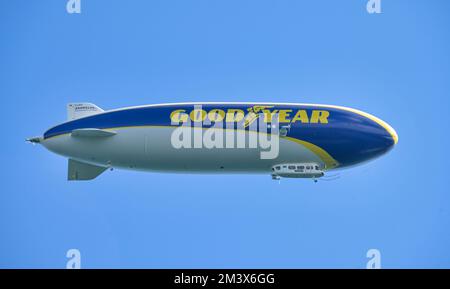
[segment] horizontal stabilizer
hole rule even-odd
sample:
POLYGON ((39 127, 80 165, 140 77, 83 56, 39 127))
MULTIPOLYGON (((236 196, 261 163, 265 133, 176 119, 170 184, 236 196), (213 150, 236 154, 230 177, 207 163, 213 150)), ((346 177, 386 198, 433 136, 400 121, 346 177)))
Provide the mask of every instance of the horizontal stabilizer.
POLYGON ((88 116, 97 114, 105 111, 94 104, 90 103, 70 103, 68 104, 67 105, 67 114, 68 120, 73 120, 88 116))
POLYGON ((89 164, 81 162, 71 159, 69 159, 68 162, 68 180, 91 180, 95 178, 102 173, 108 168, 89 164))
POLYGON ((107 137, 112 136, 116 134, 116 132, 112 131, 105 130, 94 128, 87 128, 83 129, 76 129, 72 131, 71 136, 80 137, 107 137))

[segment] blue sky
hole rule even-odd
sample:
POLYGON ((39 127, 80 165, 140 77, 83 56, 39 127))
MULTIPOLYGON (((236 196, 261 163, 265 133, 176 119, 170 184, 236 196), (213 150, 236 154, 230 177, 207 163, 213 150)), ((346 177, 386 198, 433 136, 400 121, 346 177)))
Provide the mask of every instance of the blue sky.
POLYGON ((340 1, 250 1, 175 1, 104 1, 82 0, 82 14, 68 14, 65 9, 66 1, 21 1, 1 1, 0 8, 0 93, 3 106, 0 125, 3 132, 0 205, 0 268, 65 268, 67 250, 75 248, 81 251, 81 266, 87 268, 366 268, 366 251, 373 248, 380 250, 383 268, 450 268, 450 200, 447 149, 449 145, 450 75, 449 0, 382 1, 382 14, 367 14, 364 0, 340 1), (66 120, 66 102, 90 101, 105 109, 152 103, 190 101, 255 101, 321 103, 354 107, 376 115, 391 124, 399 134, 399 143, 390 153, 366 165, 343 171, 337 181, 315 183, 305 180, 283 180, 280 184, 263 175, 183 175, 119 171, 107 172, 92 182, 66 182, 66 159, 23 141, 28 137, 42 134, 48 127, 66 120))

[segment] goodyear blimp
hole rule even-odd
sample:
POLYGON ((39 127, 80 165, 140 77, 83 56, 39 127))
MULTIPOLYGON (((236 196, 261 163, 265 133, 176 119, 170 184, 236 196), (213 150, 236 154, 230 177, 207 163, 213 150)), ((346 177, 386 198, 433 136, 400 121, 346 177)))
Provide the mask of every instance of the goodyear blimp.
POLYGON ((106 111, 91 103, 72 103, 67 106, 68 120, 47 130, 42 136, 30 138, 29 142, 41 144, 51 151, 68 158, 68 180, 92 180, 108 169, 119 168, 148 171, 197 173, 261 173, 271 175, 273 179, 288 178, 311 178, 315 180, 323 176, 327 171, 351 166, 374 159, 390 151, 398 141, 397 133, 390 125, 375 116, 352 108, 330 105, 287 103, 188 103, 156 104, 124 108, 106 111))

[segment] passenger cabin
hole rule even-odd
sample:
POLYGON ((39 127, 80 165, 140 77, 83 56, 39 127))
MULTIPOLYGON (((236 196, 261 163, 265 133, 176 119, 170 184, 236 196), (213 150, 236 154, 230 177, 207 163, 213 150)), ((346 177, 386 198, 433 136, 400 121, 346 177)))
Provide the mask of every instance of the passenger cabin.
POLYGON ((319 164, 315 163, 292 163, 290 164, 282 164, 276 165, 272 167, 272 178, 277 179, 281 177, 290 178, 316 178, 323 177, 324 173, 319 164))

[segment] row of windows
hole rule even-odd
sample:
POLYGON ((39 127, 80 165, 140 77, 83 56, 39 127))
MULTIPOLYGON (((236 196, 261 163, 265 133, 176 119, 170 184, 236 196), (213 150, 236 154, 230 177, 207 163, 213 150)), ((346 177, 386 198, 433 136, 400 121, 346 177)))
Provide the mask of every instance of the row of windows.
MULTIPOLYGON (((314 169, 319 170, 319 168, 316 164, 316 166, 304 166, 302 165, 298 166, 292 165, 286 166, 287 165, 283 166, 282 165, 283 168, 287 168, 291 170, 296 170, 294 169, 302 170, 306 169, 307 170, 314 169)), ((276 166, 275 169, 277 170, 281 170, 281 166, 276 166)))

